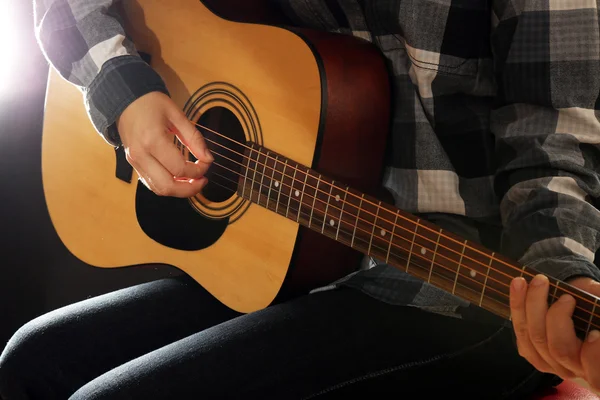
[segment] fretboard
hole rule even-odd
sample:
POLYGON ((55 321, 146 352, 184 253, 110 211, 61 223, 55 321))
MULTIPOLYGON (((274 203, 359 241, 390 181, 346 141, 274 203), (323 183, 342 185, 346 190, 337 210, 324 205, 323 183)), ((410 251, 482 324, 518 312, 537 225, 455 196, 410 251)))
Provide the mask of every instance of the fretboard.
MULTIPOLYGON (((521 276, 530 281, 538 272, 530 268, 522 267, 515 262, 478 244, 464 239, 435 225, 322 175, 315 171, 259 146, 254 145, 246 151, 244 164, 241 170, 238 193, 242 197, 350 247, 401 270, 506 319, 510 319, 509 287, 513 278, 521 276)), ((578 302, 573 318, 578 334, 583 335, 593 328, 600 328, 600 308, 595 297, 561 281, 549 277, 551 283, 549 297, 550 304, 566 293, 572 294, 578 302)))

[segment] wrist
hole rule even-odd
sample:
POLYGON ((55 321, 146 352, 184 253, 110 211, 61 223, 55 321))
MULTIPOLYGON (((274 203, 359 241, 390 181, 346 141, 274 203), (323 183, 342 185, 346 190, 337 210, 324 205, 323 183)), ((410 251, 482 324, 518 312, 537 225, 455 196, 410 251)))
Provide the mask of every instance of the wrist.
POLYGON ((101 71, 89 87, 86 96, 86 101, 91 120, 97 130, 107 142, 114 146, 122 145, 118 130, 117 121, 129 105, 139 98, 151 92, 160 92, 168 96, 169 93, 163 80, 154 70, 140 58, 135 56, 124 56, 111 59, 104 64, 101 71))

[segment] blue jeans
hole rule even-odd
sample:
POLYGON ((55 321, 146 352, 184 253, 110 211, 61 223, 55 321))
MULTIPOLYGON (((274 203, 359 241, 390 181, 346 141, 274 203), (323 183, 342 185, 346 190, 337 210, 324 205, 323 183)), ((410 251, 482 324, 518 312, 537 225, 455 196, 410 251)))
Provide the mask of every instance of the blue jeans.
POLYGON ((250 314, 240 315, 223 306, 192 280, 186 277, 147 283, 87 300, 53 311, 30 322, 17 331, 0 356, 0 394, 3 400, 32 399, 256 399, 319 399, 359 397, 372 399, 426 397, 455 395, 462 399, 499 399, 526 398, 545 382, 545 375, 538 373, 517 354, 510 329, 432 314, 414 308, 389 305, 349 288, 310 295, 250 314))

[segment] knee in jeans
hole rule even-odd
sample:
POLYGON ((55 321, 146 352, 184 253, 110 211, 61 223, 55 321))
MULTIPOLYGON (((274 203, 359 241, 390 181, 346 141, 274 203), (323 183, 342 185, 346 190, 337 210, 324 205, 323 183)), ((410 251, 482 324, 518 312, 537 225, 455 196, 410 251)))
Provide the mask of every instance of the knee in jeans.
POLYGON ((52 348, 52 339, 59 325, 48 318, 40 317, 27 323, 15 332, 0 355, 0 398, 24 398, 31 388, 38 386, 43 375, 48 376, 51 371, 56 370, 56 366, 52 365, 43 366, 43 362, 51 359, 47 354, 52 348))

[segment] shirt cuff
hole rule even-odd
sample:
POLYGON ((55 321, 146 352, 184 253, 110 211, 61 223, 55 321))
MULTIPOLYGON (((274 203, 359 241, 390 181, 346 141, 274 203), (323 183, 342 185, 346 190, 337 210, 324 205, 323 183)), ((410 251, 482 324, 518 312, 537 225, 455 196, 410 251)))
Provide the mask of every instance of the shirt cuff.
POLYGON ((86 106, 92 123, 96 129, 104 138, 107 142, 116 147, 122 145, 116 126, 116 120, 129 104, 145 94, 156 91, 170 95, 163 80, 155 70, 138 56, 127 55, 113 58, 104 63, 99 73, 87 89, 85 95, 86 106))

